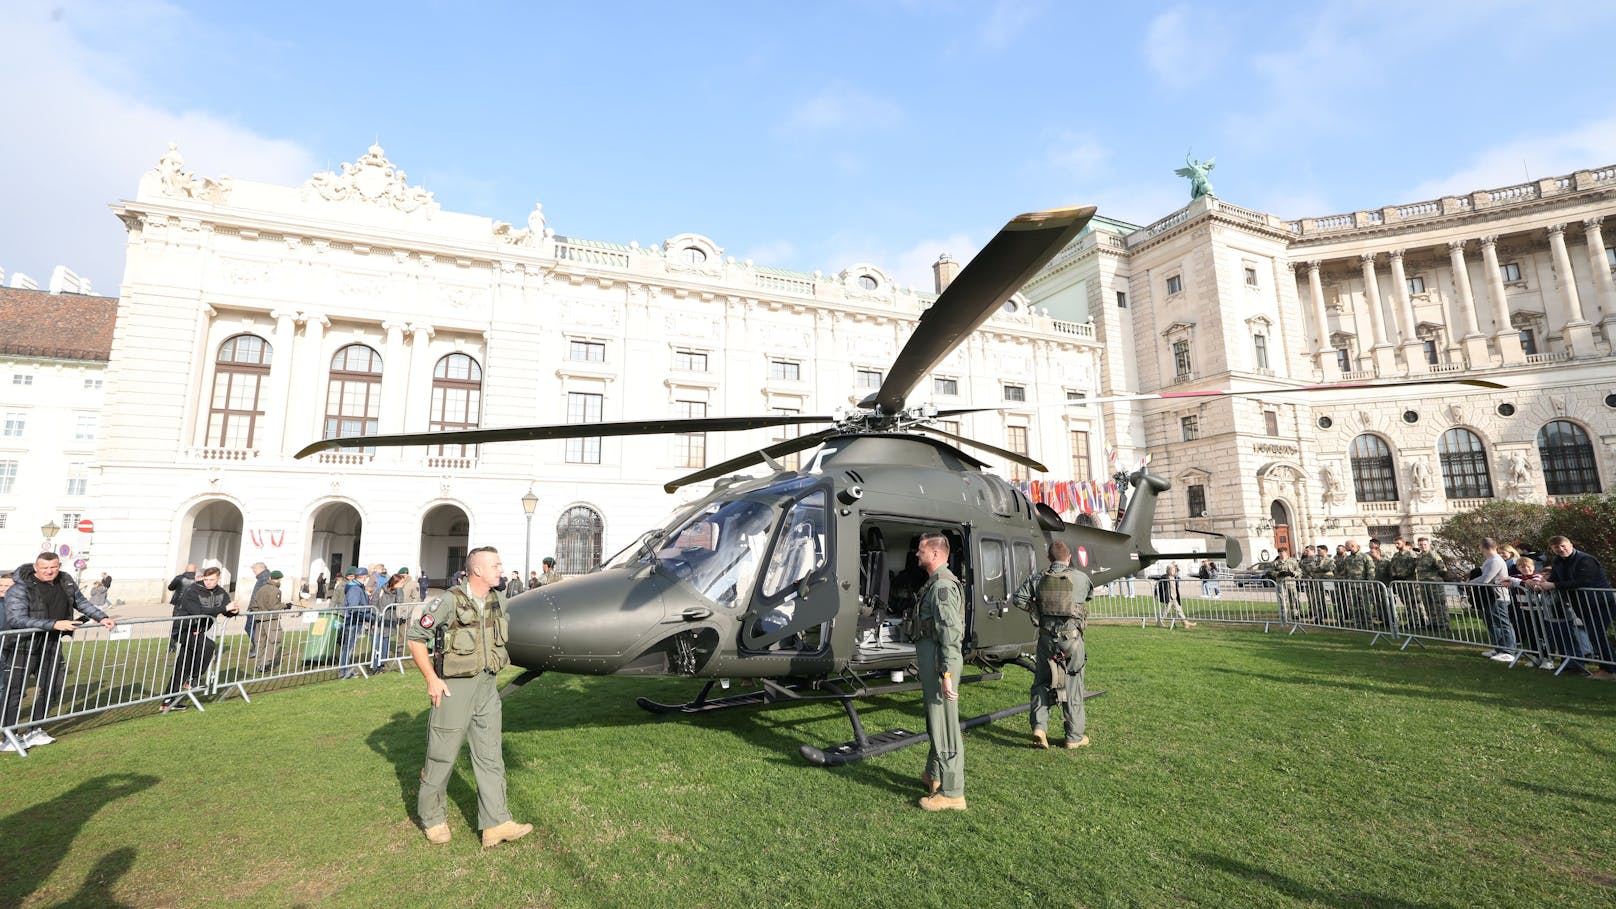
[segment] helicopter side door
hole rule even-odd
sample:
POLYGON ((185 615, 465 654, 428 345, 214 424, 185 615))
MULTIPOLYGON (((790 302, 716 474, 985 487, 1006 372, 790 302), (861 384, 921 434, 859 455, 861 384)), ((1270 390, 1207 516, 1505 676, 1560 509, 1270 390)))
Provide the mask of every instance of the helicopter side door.
POLYGON ((820 652, 828 642, 827 626, 836 616, 841 602, 831 575, 833 568, 834 522, 830 520, 828 490, 820 486, 788 505, 741 626, 739 645, 743 651, 773 651, 820 652))

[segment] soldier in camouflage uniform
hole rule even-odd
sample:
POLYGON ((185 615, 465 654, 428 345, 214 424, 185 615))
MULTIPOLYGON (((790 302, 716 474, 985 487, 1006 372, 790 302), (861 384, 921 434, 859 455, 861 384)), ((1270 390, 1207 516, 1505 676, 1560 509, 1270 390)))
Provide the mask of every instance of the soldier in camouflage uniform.
POLYGON ((1376 624, 1389 628, 1393 625, 1392 602, 1389 589, 1389 557, 1383 553, 1381 540, 1370 538, 1368 555, 1374 569, 1374 578, 1381 586, 1372 590, 1375 607, 1374 613, 1376 624))
POLYGON ((1047 550, 1051 564, 1047 571, 1027 577, 1013 596, 1012 604, 1030 613, 1038 632, 1031 698, 1030 717, 1034 744, 1040 748, 1049 748, 1046 731, 1052 705, 1063 703, 1064 741, 1067 749, 1087 746, 1083 674, 1086 661, 1084 638, 1087 614, 1086 602, 1092 589, 1088 575, 1069 568, 1070 550, 1066 542, 1054 541, 1047 550))
POLYGON ((1339 620, 1339 601, 1333 581, 1336 563, 1327 544, 1321 542, 1316 548, 1316 560, 1314 566, 1315 591, 1318 595, 1315 607, 1316 617, 1319 621, 1339 620))
POLYGON ((957 680, 961 677, 964 618, 964 599, 961 585, 948 566, 950 548, 948 538, 938 532, 923 534, 916 552, 920 565, 930 576, 922 587, 914 614, 917 669, 922 688, 930 747, 922 782, 930 793, 918 802, 926 811, 965 810, 963 741, 959 721, 957 680))
POLYGON ((1371 600, 1371 591, 1365 582, 1374 580, 1375 572, 1374 565, 1355 540, 1348 540, 1345 544, 1347 550, 1345 558, 1337 560, 1336 575, 1338 579, 1353 582, 1346 585, 1343 595, 1348 617, 1354 628, 1369 628, 1369 608, 1371 600))
POLYGON ((1299 607, 1298 620, 1309 621, 1316 620, 1321 613, 1322 598, 1317 584, 1319 561, 1314 545, 1306 545, 1303 549, 1298 561, 1300 570, 1298 586, 1306 602, 1306 607, 1299 607))
POLYGON ((429 714, 426 756, 418 797, 418 813, 427 840, 437 845, 450 842, 445 791, 460 750, 469 737, 472 767, 477 783, 479 825, 485 847, 520 838, 533 830, 532 825, 513 822, 507 808, 504 765, 501 751, 502 709, 494 676, 510 662, 505 646, 509 629, 503 595, 494 587, 502 579, 502 565, 496 549, 484 546, 468 553, 466 580, 427 605, 406 631, 407 649, 425 679, 432 708, 429 714))
POLYGON ((1298 611, 1297 579, 1302 573, 1300 561, 1290 555, 1288 547, 1280 546, 1278 550, 1278 556, 1270 566, 1268 577, 1276 584, 1276 592, 1281 618, 1287 621, 1295 621, 1298 611))
POLYGON ((1431 549, 1428 537, 1420 536, 1416 542, 1415 580, 1423 582, 1420 586, 1420 598, 1423 609, 1422 623, 1427 631, 1445 635, 1448 631, 1448 612, 1443 588, 1438 582, 1446 581, 1446 568, 1442 557, 1431 549))
POLYGON ((1415 566, 1416 558, 1405 538, 1397 537, 1394 541, 1394 551, 1387 561, 1387 581, 1394 594, 1402 603, 1407 625, 1413 627, 1422 622, 1419 606, 1410 594, 1411 590, 1407 582, 1415 581, 1415 566))

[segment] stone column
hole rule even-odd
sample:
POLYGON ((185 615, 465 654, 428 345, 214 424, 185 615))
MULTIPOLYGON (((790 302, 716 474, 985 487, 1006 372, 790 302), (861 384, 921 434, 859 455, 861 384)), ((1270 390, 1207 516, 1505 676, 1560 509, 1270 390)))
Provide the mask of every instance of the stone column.
POLYGON ((408 385, 405 391, 407 407, 405 415, 405 432, 426 432, 429 428, 431 399, 431 374, 434 364, 429 345, 435 329, 429 324, 413 323, 408 327, 411 334, 411 343, 408 385))
POLYGON ((1428 372, 1428 365, 1425 360, 1422 346, 1417 335, 1417 325, 1408 291, 1408 284, 1404 267, 1404 250, 1399 249, 1388 252, 1393 284, 1394 299, 1399 322, 1400 344, 1406 370, 1410 374, 1424 374, 1428 372))
MULTIPOLYGON (((396 434, 403 431, 406 403, 406 395, 409 372, 403 337, 405 323, 394 321, 383 322, 385 337, 383 353, 383 372, 380 390, 381 398, 378 425, 378 434, 396 434)), ((404 460, 407 449, 398 447, 377 448, 376 460, 389 463, 397 463, 404 460)))
POLYGON ((1364 301, 1369 311, 1372 334, 1372 344, 1371 351, 1377 376, 1391 376, 1396 372, 1394 349, 1388 342, 1384 324, 1384 317, 1375 264, 1376 253, 1364 253, 1360 257, 1364 289, 1364 301))
MULTIPOLYGON (((261 400, 266 415, 259 425, 259 433, 256 446, 264 457, 279 459, 289 453, 285 445, 287 427, 292 424, 289 419, 293 408, 291 394, 294 371, 294 354, 296 343, 296 312, 278 310, 270 314, 277 321, 267 385, 267 400, 261 400)), ((307 442, 295 440, 299 448, 307 442)))
POLYGON ((1450 260, 1455 289, 1460 311, 1463 332, 1462 341, 1467 368, 1478 369, 1491 365, 1485 337, 1480 332, 1477 320, 1471 283, 1469 277, 1464 252, 1466 240, 1449 241, 1450 260))
POLYGON ((1557 224, 1548 226, 1548 233, 1557 282, 1568 319, 1563 334, 1565 341, 1573 356, 1579 358, 1595 355, 1592 337, 1592 325, 1585 319, 1576 287, 1570 259, 1565 243, 1564 234, 1565 224, 1557 224))
POLYGON ((1605 243, 1602 238, 1602 215, 1584 221, 1590 266, 1594 274, 1602 314, 1600 322, 1607 344, 1616 346, 1616 282, 1612 278, 1611 267, 1606 258, 1605 243))
POLYGON ((1516 365, 1525 363, 1525 354, 1520 342, 1519 333, 1510 322, 1506 291, 1496 253, 1496 234, 1481 238, 1481 245, 1496 329, 1495 340, 1504 365, 1516 365))
MULTIPOLYGON (((301 424, 309 439, 318 440, 323 438, 327 391, 331 364, 324 350, 323 335, 330 323, 328 318, 319 313, 305 312, 299 316, 305 322, 304 341, 299 358, 301 376, 296 395, 297 402, 309 410, 301 424)), ((298 421, 288 420, 288 426, 298 426, 298 421)))
POLYGON ((1335 359, 1334 351, 1331 346, 1321 278, 1321 262, 1317 260, 1307 261, 1309 287, 1316 334, 1316 355, 1319 369, 1326 382, 1339 379, 1340 371, 1335 359))

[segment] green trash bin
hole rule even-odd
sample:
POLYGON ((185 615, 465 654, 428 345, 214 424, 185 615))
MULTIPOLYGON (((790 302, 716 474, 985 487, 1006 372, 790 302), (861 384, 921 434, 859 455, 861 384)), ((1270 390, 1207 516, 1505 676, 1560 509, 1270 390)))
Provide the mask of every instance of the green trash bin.
POLYGON ((344 624, 344 617, 341 611, 335 612, 322 612, 309 627, 309 635, 305 645, 303 659, 305 663, 326 663, 335 661, 340 653, 340 645, 344 624))

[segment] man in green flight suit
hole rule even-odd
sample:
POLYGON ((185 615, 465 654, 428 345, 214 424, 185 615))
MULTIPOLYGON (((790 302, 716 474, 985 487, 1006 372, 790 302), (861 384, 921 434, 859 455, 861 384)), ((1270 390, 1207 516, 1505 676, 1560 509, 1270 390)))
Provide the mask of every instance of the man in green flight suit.
POLYGON ((1029 611, 1038 630, 1030 713, 1033 739, 1036 747, 1049 748, 1046 732, 1051 708, 1055 703, 1063 703, 1064 742, 1067 749, 1087 746, 1083 674, 1086 661, 1084 638, 1087 615, 1086 603, 1093 588, 1088 575, 1070 568, 1070 550, 1067 544, 1057 540, 1048 546, 1049 569, 1026 579, 1015 593, 1012 602, 1017 608, 1029 611))
POLYGON ((961 586, 948 567, 950 544, 942 533, 925 533, 918 542, 917 561, 930 577, 921 588, 914 616, 917 666, 923 693, 930 748, 922 781, 929 794, 918 802, 926 811, 965 810, 963 741, 959 722, 957 681, 961 675, 964 622, 964 598, 961 586))
POLYGON ((462 744, 469 739, 472 765, 478 789, 478 821, 485 847, 520 838, 533 830, 532 825, 513 822, 507 809, 504 764, 501 751, 502 713, 495 676, 510 661, 505 645, 509 628, 502 594, 494 588, 502 577, 502 564, 496 549, 484 546, 467 554, 465 581, 426 606, 406 632, 407 649, 424 678, 431 704, 426 755, 418 797, 418 813, 427 840, 440 845, 451 840, 447 821, 446 788, 462 744))

